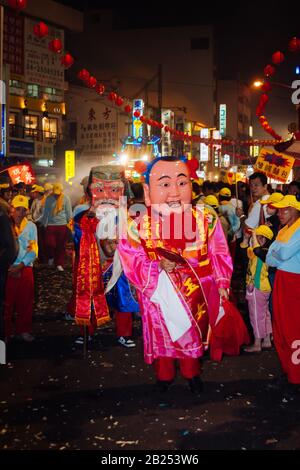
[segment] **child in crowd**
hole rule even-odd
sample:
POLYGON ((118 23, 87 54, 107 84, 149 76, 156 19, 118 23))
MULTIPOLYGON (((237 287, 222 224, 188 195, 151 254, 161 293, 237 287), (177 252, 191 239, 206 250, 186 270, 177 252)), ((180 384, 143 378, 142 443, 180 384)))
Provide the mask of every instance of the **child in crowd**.
POLYGON ((247 286, 246 291, 246 298, 248 302, 248 306, 251 324, 253 329, 254 337, 254 341, 253 345, 243 348, 246 353, 259 353, 263 349, 269 349, 272 347, 271 340, 272 328, 270 311, 269 310, 269 299, 271 291, 271 287, 268 276, 268 268, 265 262, 269 247, 273 238, 273 231, 266 225, 261 225, 252 231, 251 246, 247 248, 247 253, 249 260, 246 281, 247 286))

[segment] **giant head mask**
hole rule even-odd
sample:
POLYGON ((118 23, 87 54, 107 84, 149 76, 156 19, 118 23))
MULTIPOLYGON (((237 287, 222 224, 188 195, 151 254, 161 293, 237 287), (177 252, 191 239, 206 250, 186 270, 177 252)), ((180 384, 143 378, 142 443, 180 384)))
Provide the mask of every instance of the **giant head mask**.
POLYGON ((190 179, 190 172, 188 167, 184 160, 174 157, 163 157, 156 160, 150 167, 146 176, 146 184, 144 185, 145 199, 146 206, 159 207, 160 212, 167 214, 174 212, 181 213, 186 205, 191 204, 192 196, 192 187, 190 179))
POLYGON ((89 177, 89 188, 92 200, 92 206, 95 210, 101 206, 104 208, 117 208, 119 205, 119 198, 123 195, 124 189, 124 184, 122 180, 124 176, 124 171, 123 167, 114 165, 100 165, 91 169, 89 177))

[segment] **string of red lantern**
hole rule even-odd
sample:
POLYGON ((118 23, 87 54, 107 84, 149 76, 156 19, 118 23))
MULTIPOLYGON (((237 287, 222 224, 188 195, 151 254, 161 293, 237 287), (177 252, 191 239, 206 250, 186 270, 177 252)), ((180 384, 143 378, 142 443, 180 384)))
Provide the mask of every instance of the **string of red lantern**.
MULTIPOLYGON (((266 105, 269 100, 269 96, 267 93, 271 92, 272 89, 270 81, 271 77, 273 77, 276 71, 275 66, 268 64, 264 69, 264 75, 266 78, 263 84, 262 89, 263 93, 260 97, 260 99, 256 110, 256 114, 261 125, 264 130, 277 140, 282 140, 282 137, 278 134, 275 131, 270 125, 266 117, 265 112, 266 105)), ((293 37, 289 42, 288 48, 292 52, 300 52, 300 39, 293 37)), ((284 54, 280 51, 276 51, 272 56, 272 62, 274 65, 278 65, 282 63, 285 59, 284 54)))
MULTIPOLYGON (((241 141, 222 139, 210 139, 190 135, 179 130, 170 128, 162 123, 149 118, 144 115, 141 116, 139 111, 135 111, 133 115, 144 123, 154 128, 160 129, 168 132, 173 140, 181 140, 190 142, 203 143, 209 146, 220 145, 256 146, 260 145, 269 146, 275 145, 282 138, 275 133, 271 135, 277 140, 257 140, 241 141)), ((98 83, 97 79, 91 75, 88 70, 83 68, 78 72, 77 77, 88 87, 95 90, 97 94, 104 95, 105 91, 105 84, 98 83)), ((49 31, 45 23, 41 22, 34 26, 34 33, 37 37, 42 38, 47 36, 49 31)), ((107 94, 107 99, 119 107, 123 106, 125 99, 112 91, 107 94)), ((55 38, 49 42, 49 48, 53 53, 60 54, 63 48, 62 43, 59 39, 55 38)), ((61 64, 66 68, 71 67, 74 63, 74 59, 71 54, 67 52, 61 58, 61 64)), ((260 99, 262 104, 260 112, 268 101, 268 96, 265 92, 260 99)), ((271 66, 267 66, 265 70, 269 76, 274 75, 275 69, 271 66)), ((132 112, 132 107, 129 103, 125 103, 124 110, 128 114, 132 112)), ((275 55, 275 61, 283 61, 282 53, 275 55)), ((270 86, 266 85, 264 92, 270 91, 270 86)), ((260 118, 267 122, 265 116, 261 115, 260 118)), ((240 157, 245 159, 245 156, 240 157)))

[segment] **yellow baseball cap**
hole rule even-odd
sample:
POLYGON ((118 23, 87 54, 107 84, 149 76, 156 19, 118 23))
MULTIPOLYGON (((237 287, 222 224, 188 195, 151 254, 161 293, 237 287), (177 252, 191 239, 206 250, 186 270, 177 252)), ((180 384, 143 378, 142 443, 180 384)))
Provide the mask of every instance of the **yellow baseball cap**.
POLYGON ((44 184, 44 189, 45 191, 49 191, 53 189, 53 185, 52 184, 47 182, 47 183, 44 184))
POLYGON ((226 187, 224 187, 220 190, 219 194, 220 196, 231 197, 232 194, 230 189, 226 187))
POLYGON ((0 185, 0 189, 7 189, 11 186, 7 183, 1 183, 0 185))
POLYGON ((260 200, 260 204, 270 204, 274 205, 274 203, 278 203, 280 201, 284 198, 284 196, 283 194, 278 192, 275 192, 271 194, 268 199, 262 200, 260 200))
POLYGON ((45 189, 42 187, 38 185, 34 184, 32 187, 32 188, 31 192, 35 192, 44 193, 45 189))
POLYGON ((270 240, 272 240, 274 235, 273 231, 266 225, 259 225, 255 230, 256 235, 260 235, 265 237, 266 238, 270 240))
POLYGON ((217 197, 213 195, 209 195, 204 198, 204 203, 210 206, 215 208, 219 207, 219 203, 217 197))
POLYGON ((277 208, 283 208, 292 207, 300 211, 300 201, 298 201, 295 195, 285 195, 280 201, 276 203, 273 203, 272 205, 277 208))
POLYGON ((23 207, 26 209, 30 208, 29 207, 28 197, 27 199, 27 197, 20 195, 18 195, 14 197, 11 203, 11 204, 14 208, 23 207))
POLYGON ((57 195, 58 195, 62 194, 63 190, 63 187, 61 183, 56 183, 54 184, 53 185, 53 193, 57 195))

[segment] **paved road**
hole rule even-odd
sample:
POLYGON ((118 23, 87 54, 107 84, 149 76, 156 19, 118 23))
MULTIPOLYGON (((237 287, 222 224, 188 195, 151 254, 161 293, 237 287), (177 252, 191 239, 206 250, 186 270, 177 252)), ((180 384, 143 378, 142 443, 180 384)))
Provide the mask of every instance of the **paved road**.
POLYGON ((204 360, 204 372, 205 392, 199 397, 194 396, 188 389, 184 380, 180 376, 167 394, 162 395, 156 390, 152 367, 143 363, 139 321, 135 322, 136 348, 129 350, 116 344, 112 323, 99 330, 84 360, 81 347, 73 345, 79 329, 71 323, 64 321, 63 315, 70 293, 71 272, 58 273, 50 268, 40 268, 36 270, 37 297, 34 328, 37 340, 29 345, 16 340, 12 341, 8 350, 9 365, 0 367, 0 449, 83 449, 164 450, 239 449, 300 449, 300 414, 299 399, 287 395, 277 380, 281 373, 275 351, 270 351, 254 356, 225 357, 221 363, 211 362, 207 356, 204 360))

